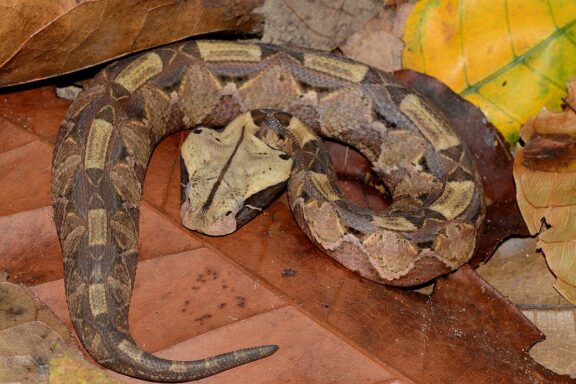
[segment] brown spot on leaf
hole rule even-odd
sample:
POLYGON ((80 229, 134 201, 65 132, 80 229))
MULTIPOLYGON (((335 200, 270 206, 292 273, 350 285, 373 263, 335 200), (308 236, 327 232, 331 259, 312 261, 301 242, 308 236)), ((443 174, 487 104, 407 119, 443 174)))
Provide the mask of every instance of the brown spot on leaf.
POLYGON ((246 298, 245 298, 241 296, 235 296, 236 304, 237 306, 241 308, 245 308, 246 306, 246 298))
POLYGON ((212 316, 211 314, 203 314, 203 315, 193 320, 195 321, 201 323, 199 324, 204 324, 204 320, 205 321, 209 319, 213 317, 212 316))
POLYGON ((523 165, 533 170, 549 172, 572 172, 576 170, 576 138, 572 136, 564 134, 555 134, 543 135, 535 133, 527 142, 524 148, 524 156, 523 165))
POLYGON ((298 273, 296 270, 288 268, 287 268, 283 270, 281 276, 284 277, 294 277, 298 275, 298 273))

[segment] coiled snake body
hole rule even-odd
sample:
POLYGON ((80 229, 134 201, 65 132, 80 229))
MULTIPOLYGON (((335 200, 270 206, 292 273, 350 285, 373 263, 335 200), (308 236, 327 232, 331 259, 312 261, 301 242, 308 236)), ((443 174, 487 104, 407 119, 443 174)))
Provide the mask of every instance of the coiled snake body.
POLYGON ((289 187, 290 204, 297 221, 313 242, 345 266, 370 279, 392 285, 417 285, 459 267, 472 256, 484 213, 480 181, 468 152, 441 115, 415 92, 397 83, 391 76, 356 62, 314 51, 251 43, 199 41, 174 44, 115 62, 101 72, 71 106, 60 129, 54 153, 52 190, 56 224, 64 255, 66 293, 73 324, 86 349, 102 365, 125 374, 157 381, 185 381, 204 377, 273 354, 275 346, 255 347, 189 363, 164 360, 143 351, 133 340, 128 329, 128 308, 137 265, 139 202, 148 161, 155 145, 170 133, 199 126, 222 127, 241 115, 247 124, 269 130, 294 160, 289 187), (313 132, 353 145, 369 159, 391 193, 394 202, 385 212, 375 213, 348 202, 338 190, 328 157, 321 150, 313 132))

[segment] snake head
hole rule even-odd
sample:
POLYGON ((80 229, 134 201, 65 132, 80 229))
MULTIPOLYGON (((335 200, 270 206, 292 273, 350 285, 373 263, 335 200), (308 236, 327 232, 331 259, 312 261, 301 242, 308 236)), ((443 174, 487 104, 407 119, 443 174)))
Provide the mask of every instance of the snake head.
POLYGON ((253 122, 250 112, 239 116, 221 131, 205 128, 196 129, 188 137, 181 148, 183 190, 182 197, 181 214, 183 225, 190 229, 196 230, 211 235, 224 235, 234 231, 252 218, 280 192, 289 176, 292 165, 292 159, 281 151, 273 148, 255 136, 259 129, 253 122))

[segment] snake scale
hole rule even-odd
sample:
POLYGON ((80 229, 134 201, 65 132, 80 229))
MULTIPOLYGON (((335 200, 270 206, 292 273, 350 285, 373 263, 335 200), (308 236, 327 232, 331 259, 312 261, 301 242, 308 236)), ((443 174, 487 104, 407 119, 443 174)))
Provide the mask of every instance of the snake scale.
POLYGON ((254 347, 192 362, 164 360, 142 350, 131 337, 128 325, 128 309, 137 266, 139 203, 148 162, 155 145, 170 133, 197 127, 224 127, 240 115, 242 126, 254 125, 287 151, 294 161, 289 186, 290 205, 300 226, 313 242, 345 266, 372 280, 400 286, 419 284, 459 267, 472 256, 484 215, 481 184, 470 154, 439 112, 414 91, 399 84, 392 76, 351 60, 311 50, 262 44, 221 41, 190 41, 159 48, 112 63, 95 77, 89 87, 73 102, 61 126, 54 151, 52 190, 55 222, 63 251, 66 295, 73 324, 85 348, 101 365, 128 375, 151 380, 170 382, 199 379, 275 353, 277 346, 254 347), (392 205, 383 212, 373 212, 350 203, 338 189, 328 156, 320 149, 315 133, 352 145, 371 161, 375 172, 382 177, 392 197, 392 205))

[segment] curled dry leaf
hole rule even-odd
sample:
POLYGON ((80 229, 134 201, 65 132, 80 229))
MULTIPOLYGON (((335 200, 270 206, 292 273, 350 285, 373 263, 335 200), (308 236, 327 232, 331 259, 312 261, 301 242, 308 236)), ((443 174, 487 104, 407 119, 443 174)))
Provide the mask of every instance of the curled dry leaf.
POLYGON ((47 376, 49 361, 54 352, 54 348, 63 344, 62 340, 59 334, 44 323, 37 321, 31 321, 26 323, 11 327, 0 331, 0 350, 2 351, 0 359, 0 382, 5 383, 45 383, 49 381, 47 376))
POLYGON ((528 121, 521 130, 521 136, 526 144, 517 148, 514 166, 514 176, 517 187, 517 198, 524 219, 532 235, 538 234, 538 246, 544 253, 549 266, 556 276, 555 288, 569 301, 576 304, 576 151, 576 113, 572 106, 576 106, 576 81, 572 80, 568 85, 567 108, 559 114, 544 110, 534 118, 528 121))
POLYGON ((118 1, 107 1, 103 0, 83 1, 66 0, 46 1, 25 0, 4 2, 0 6, 0 86, 22 83, 66 73, 91 66, 126 54, 168 43, 194 35, 225 30, 252 32, 258 28, 260 19, 249 13, 262 2, 258 0, 241 1, 229 0, 182 1, 172 0, 161 1, 157 0, 145 1, 134 0, 118 1))

